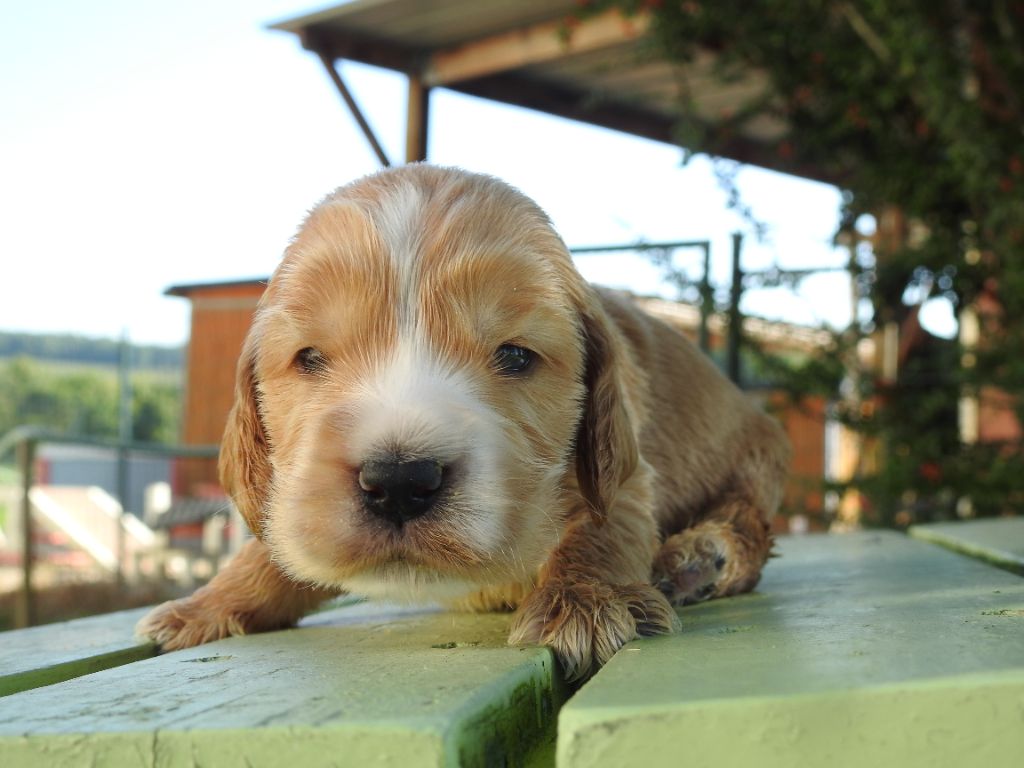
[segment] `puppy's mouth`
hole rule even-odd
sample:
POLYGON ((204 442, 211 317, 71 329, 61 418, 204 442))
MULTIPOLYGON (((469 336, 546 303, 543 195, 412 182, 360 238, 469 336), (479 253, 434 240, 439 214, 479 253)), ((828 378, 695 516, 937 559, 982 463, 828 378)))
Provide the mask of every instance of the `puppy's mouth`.
POLYGON ((409 601, 416 602, 453 599, 463 596, 478 588, 474 581, 440 570, 434 566, 414 562, 410 559, 396 557, 389 560, 378 562, 346 580, 345 587, 351 591, 374 597, 379 597, 404 602, 409 601))
MULTIPOLYGON (((282 525, 271 527, 271 547, 285 568, 298 578, 374 596, 388 596, 393 590, 424 593, 415 599, 431 599, 438 586, 458 584, 464 594, 470 591, 468 584, 501 583, 516 579, 520 570, 518 557, 501 557, 515 550, 504 525, 503 495, 496 489, 482 493, 465 460, 445 462, 439 482, 430 476, 429 467, 413 466, 408 474, 396 474, 409 468, 372 467, 360 478, 355 470, 343 487, 326 488, 322 496, 296 500, 295 506, 313 506, 321 529, 299 516, 282 517, 282 525)), ((400 465, 422 460, 404 455, 394 462, 400 465)))
POLYGON ((437 520, 423 519, 400 526, 374 525, 375 531, 368 536, 370 542, 364 551, 366 570, 381 569, 397 572, 403 570, 427 570, 442 573, 456 574, 481 566, 486 558, 471 548, 465 541, 448 531, 449 526, 441 524, 442 513, 437 520))
POLYGON ((368 569, 385 569, 389 574, 411 569, 417 572, 424 569, 457 575, 480 566, 485 558, 471 545, 474 522, 487 516, 466 507, 465 468, 461 462, 391 455, 382 460, 365 462, 357 475, 352 494, 360 511, 358 526, 363 551, 357 554, 368 569))

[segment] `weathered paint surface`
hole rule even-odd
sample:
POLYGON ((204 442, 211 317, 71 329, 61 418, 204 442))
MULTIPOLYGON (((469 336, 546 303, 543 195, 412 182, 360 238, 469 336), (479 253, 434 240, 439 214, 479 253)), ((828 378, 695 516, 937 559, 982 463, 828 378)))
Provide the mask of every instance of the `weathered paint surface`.
POLYGON ((910 527, 910 536, 934 543, 982 560, 1024 576, 1024 517, 982 519, 948 523, 937 523, 910 527))
POLYGON ((1011 574, 893 533, 867 533, 848 536, 789 538, 780 541, 781 559, 770 562, 757 593, 683 609, 683 634, 631 643, 566 705, 560 715, 558 753, 559 768, 756 765, 760 768, 825 765, 833 767, 1016 765, 1024 754, 1024 581, 1011 574))
MULTIPOLYGON (((771 562, 757 594, 685 608, 683 635, 631 643, 565 707, 559 720, 558 761, 565 768, 581 766, 739 765, 919 766, 1016 764, 1024 750, 1024 580, 979 562, 889 532, 851 536, 788 538, 779 542, 783 557, 771 562)), ((234 639, 139 662, 121 654, 150 654, 153 649, 130 638, 139 611, 0 635, 0 681, 70 663, 75 675, 92 672, 85 664, 110 654, 121 667, 0 698, 0 764, 17 766, 140 765, 356 765, 360 766, 551 765, 555 716, 566 695, 547 650, 507 648, 508 616, 470 616, 362 603, 310 616, 298 630, 234 639)))
POLYGON ((48 687, 19 693, 0 700, 0 753, 6 766, 75 766, 91 764, 251 766, 270 765, 435 766, 517 764, 552 729, 563 696, 548 649, 507 647, 508 616, 397 612, 365 604, 315 616, 299 629, 227 640, 142 661, 48 687))
POLYGON ((138 609, 56 624, 0 633, 0 696, 48 685, 153 656, 157 650, 152 644, 133 638, 133 626, 148 609, 138 609))

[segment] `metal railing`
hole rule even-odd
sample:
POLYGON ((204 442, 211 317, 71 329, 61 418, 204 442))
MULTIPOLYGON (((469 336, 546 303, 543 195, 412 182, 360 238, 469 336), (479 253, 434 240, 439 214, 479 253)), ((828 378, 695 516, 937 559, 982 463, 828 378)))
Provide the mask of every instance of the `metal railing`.
POLYGON ((709 320, 714 311, 714 287, 710 281, 711 240, 694 240, 693 241, 645 242, 620 245, 573 247, 569 252, 574 256, 582 256, 609 253, 634 252, 646 255, 652 263, 663 271, 665 280, 678 289, 696 287, 700 301, 699 347, 706 352, 710 351, 710 341, 709 320), (696 249, 702 251, 702 266, 701 277, 697 280, 692 280, 685 272, 678 269, 672 261, 672 254, 679 249, 696 249))
MULTIPOLYGON (((715 301, 715 287, 710 280, 711 262, 711 242, 707 240, 638 243, 630 245, 573 248, 569 251, 574 255, 632 251, 647 255, 655 266, 662 270, 664 280, 680 291, 690 288, 696 288, 699 298, 699 314, 698 344, 705 353, 710 353, 710 339, 709 320, 716 310, 715 301), (673 252, 680 249, 700 249, 703 254, 701 276, 695 280, 674 264, 672 257, 673 252)), ((740 265, 743 236, 736 232, 732 236, 731 280, 729 288, 729 299, 726 311, 727 320, 726 355, 726 374, 734 383, 741 384, 740 355, 743 319, 739 309, 746 277, 740 265)))
POLYGON ((786 287, 791 289, 804 279, 815 274, 849 271, 849 266, 820 267, 808 269, 784 269, 777 266, 760 270, 744 270, 741 263, 744 236, 738 232, 731 234, 731 278, 727 287, 728 299, 720 297, 716 306, 716 292, 720 290, 711 280, 711 240, 655 242, 640 242, 629 244, 569 248, 573 256, 633 252, 645 255, 652 264, 661 269, 663 280, 679 292, 678 300, 687 289, 696 290, 699 300, 699 346, 706 354, 711 351, 709 321, 719 310, 725 317, 725 371, 729 379, 741 386, 741 349, 744 343, 743 325, 745 320, 739 306, 745 292, 773 288, 786 287), (695 279, 673 261, 673 253, 681 249, 699 249, 702 253, 701 275, 695 279))
POLYGON ((18 512, 21 528, 21 554, 22 582, 15 604, 14 627, 25 627, 34 625, 36 614, 33 585, 34 537, 30 494, 35 482, 37 447, 43 444, 87 446, 111 450, 117 457, 117 486, 121 510, 117 530, 116 576, 118 584, 123 584, 124 544, 124 516, 128 514, 126 497, 128 462, 129 454, 143 454, 179 458, 216 458, 220 447, 213 445, 192 446, 149 443, 95 437, 67 435, 43 428, 23 426, 12 430, 0 439, 0 462, 14 453, 19 477, 19 492, 18 512))

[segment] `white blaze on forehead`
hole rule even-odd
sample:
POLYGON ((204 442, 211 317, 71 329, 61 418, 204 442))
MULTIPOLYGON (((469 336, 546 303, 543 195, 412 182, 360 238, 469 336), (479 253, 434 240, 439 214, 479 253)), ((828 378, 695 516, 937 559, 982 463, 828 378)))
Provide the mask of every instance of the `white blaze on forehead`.
POLYGON ((380 199, 379 204, 371 213, 382 241, 395 268, 397 277, 398 317, 400 327, 409 328, 416 324, 416 288, 418 281, 417 264, 422 243, 423 208, 426 202, 425 194, 412 184, 402 183, 380 199))

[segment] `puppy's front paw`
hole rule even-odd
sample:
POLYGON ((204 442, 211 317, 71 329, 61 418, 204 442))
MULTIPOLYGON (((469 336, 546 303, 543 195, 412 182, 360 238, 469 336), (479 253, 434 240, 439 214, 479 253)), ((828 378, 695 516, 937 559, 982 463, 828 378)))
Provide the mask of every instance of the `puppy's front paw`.
POLYGON ((663 596, 651 586, 642 584, 620 586, 593 582, 549 582, 539 587, 526 598, 519 609, 509 639, 510 645, 541 644, 551 647, 558 657, 569 680, 579 680, 588 677, 604 664, 625 644, 639 635, 667 634, 679 630, 679 621, 674 611, 663 596))
POLYGON ((248 628, 246 616, 232 612, 215 601, 205 600, 196 595, 166 602, 158 606, 139 621, 135 628, 135 635, 152 640, 160 646, 162 651, 171 651, 203 644, 229 636, 245 634, 248 628))

